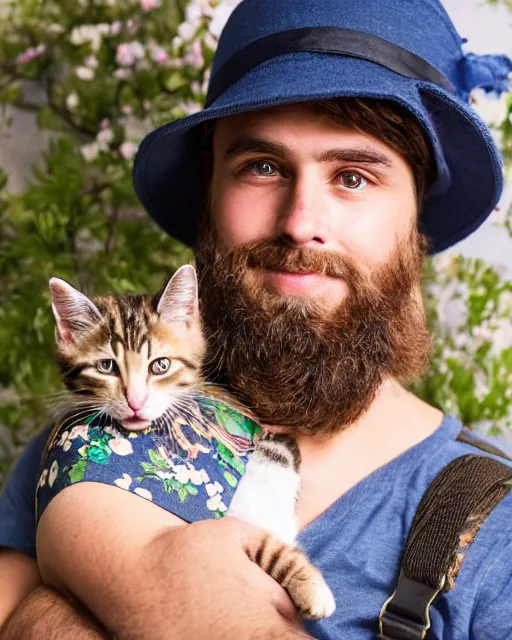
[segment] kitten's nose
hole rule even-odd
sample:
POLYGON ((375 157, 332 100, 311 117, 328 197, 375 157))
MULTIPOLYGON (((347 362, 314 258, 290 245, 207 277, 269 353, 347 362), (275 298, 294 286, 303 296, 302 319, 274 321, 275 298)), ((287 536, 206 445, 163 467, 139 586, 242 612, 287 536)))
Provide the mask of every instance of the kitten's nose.
POLYGON ((129 388, 126 395, 127 402, 130 408, 135 412, 139 411, 143 407, 146 402, 147 398, 147 391, 145 390, 129 388))

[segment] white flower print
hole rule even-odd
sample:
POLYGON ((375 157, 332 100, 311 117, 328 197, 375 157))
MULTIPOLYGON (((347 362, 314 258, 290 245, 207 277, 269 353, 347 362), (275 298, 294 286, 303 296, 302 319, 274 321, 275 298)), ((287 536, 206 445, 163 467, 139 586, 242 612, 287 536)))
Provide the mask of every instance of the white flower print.
POLYGON ((109 440, 108 444, 112 451, 118 455, 123 456, 129 455, 133 453, 133 447, 131 443, 127 438, 120 437, 116 437, 110 440, 109 440))
POLYGON ((134 493, 148 500, 153 501, 152 493, 148 490, 143 488, 135 488, 134 493))
POLYGON ((117 479, 114 481, 115 485, 126 490, 129 490, 129 488, 132 482, 132 480, 131 476, 125 473, 124 473, 122 478, 117 479))
POLYGON ((190 471, 190 479, 191 483, 197 486, 202 485, 204 480, 202 475, 201 472, 194 469, 190 471))
POLYGON ((214 484, 210 483, 209 483, 205 485, 205 488, 207 493, 210 498, 217 495, 219 493, 217 488, 214 484))
POLYGON ((69 437, 70 435, 68 431, 64 431, 61 435, 61 437, 57 445, 58 446, 62 447, 62 448, 64 452, 69 451, 72 445, 72 443, 69 437))
POLYGON ((190 470, 184 465, 177 465, 174 469, 176 473, 175 478, 178 482, 182 484, 186 484, 189 482, 190 476, 190 470))
POLYGON ((38 484, 38 488, 45 486, 46 484, 49 472, 47 468, 46 468, 42 471, 38 484))
POLYGON ((57 477, 59 468, 58 464, 56 460, 54 460, 51 466, 48 477, 48 483, 49 487, 52 487, 57 477))
POLYGON ((216 494, 208 500, 206 504, 207 508, 211 511, 218 511, 225 512, 227 509, 226 505, 222 501, 220 494, 216 494))
POLYGON ((78 425, 73 428, 70 432, 69 436, 69 440, 73 440, 79 437, 86 441, 89 441, 88 429, 88 425, 82 424, 83 425, 78 425))

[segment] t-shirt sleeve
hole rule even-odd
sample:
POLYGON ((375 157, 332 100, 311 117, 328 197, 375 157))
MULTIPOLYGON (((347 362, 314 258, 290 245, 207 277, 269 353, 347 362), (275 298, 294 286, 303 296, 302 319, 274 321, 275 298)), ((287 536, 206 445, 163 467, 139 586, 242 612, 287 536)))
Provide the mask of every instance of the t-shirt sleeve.
POLYGON ((479 593, 474 612, 470 640, 511 640, 512 634, 512 540, 504 546, 486 572, 479 589, 479 593))
POLYGON ((31 440, 19 458, 8 478, 0 497, 0 547, 5 547, 21 551, 35 558, 36 554, 35 539, 35 496, 43 451, 48 434, 46 430, 31 440))

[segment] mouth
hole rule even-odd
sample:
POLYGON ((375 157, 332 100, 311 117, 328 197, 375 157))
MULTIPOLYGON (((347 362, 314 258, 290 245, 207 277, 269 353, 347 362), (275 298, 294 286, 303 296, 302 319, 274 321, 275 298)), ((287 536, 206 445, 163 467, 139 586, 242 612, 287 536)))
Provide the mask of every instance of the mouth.
POLYGON ((151 422, 147 420, 142 419, 135 416, 130 418, 126 418, 120 421, 121 425, 128 431, 141 431, 146 429, 150 426, 151 422))
POLYGON ((265 269, 263 272, 265 281, 268 287, 276 293, 283 295, 309 296, 313 296, 317 295, 327 287, 336 286, 336 279, 318 272, 300 271, 271 270, 265 269))

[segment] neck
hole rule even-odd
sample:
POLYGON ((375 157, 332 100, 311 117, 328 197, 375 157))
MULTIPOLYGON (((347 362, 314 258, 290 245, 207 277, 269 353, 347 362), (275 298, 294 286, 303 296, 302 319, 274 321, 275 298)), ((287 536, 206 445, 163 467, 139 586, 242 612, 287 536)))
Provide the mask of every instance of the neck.
MULTIPOLYGON (((328 438, 298 434, 297 439, 302 458, 301 472, 302 488, 297 511, 301 527, 313 520, 335 500, 364 478, 411 447, 419 443, 433 433, 442 422, 442 413, 415 397, 394 380, 387 380, 382 385, 369 410, 355 423, 347 427, 340 426, 339 432, 328 438)), ((282 430, 270 427, 273 431, 282 430)))

